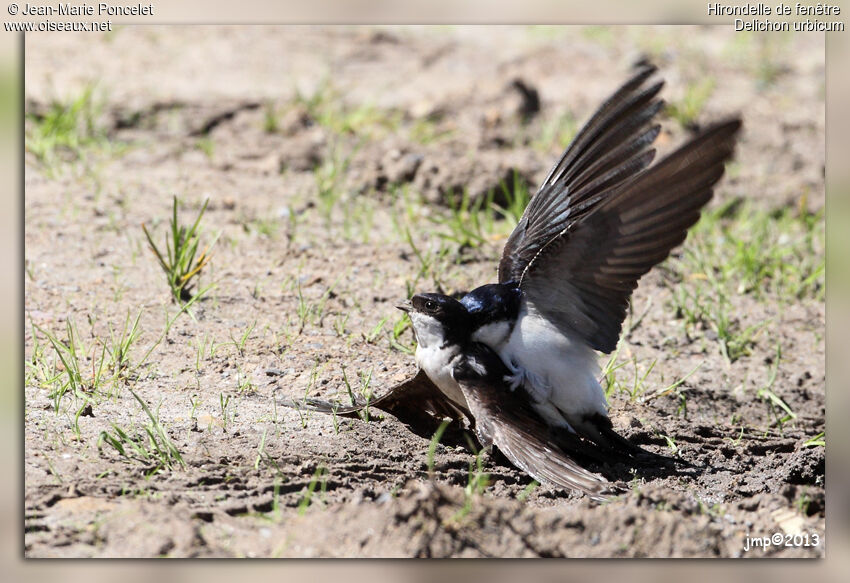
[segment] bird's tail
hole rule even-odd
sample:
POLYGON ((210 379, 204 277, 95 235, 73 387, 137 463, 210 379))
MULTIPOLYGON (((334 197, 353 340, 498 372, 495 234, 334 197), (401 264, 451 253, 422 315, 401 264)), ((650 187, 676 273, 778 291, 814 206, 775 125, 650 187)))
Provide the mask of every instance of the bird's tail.
MULTIPOLYGON (((690 463, 678 457, 668 456, 648 451, 617 433, 614 429, 610 419, 606 416, 597 413, 585 417, 581 423, 574 423, 573 426, 578 436, 590 442, 599 449, 584 447, 584 452, 594 458, 597 453, 601 456, 607 461, 616 460, 628 464, 644 464, 645 463, 684 466, 690 466, 690 463)), ((571 437, 565 435, 561 438, 575 441, 575 436, 571 437)))

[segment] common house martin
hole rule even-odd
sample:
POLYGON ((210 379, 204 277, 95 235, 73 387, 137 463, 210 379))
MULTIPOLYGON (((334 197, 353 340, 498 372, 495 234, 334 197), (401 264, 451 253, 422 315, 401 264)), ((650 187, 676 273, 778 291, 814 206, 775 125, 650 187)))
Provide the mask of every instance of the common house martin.
MULTIPOLYGON (((367 404, 411 423, 430 418, 468 419, 483 446, 495 445, 512 463, 542 483, 579 490, 599 500, 609 491, 607 480, 577 463, 576 459, 604 460, 608 456, 631 458, 650 455, 615 432, 607 413, 607 402, 599 380, 597 352, 610 353, 617 346, 631 295, 640 278, 685 240, 688 229, 696 223, 732 155, 742 122, 736 117, 709 125, 655 165, 653 144, 661 129, 654 119, 664 104, 658 96, 664 81, 651 81, 657 68, 642 64, 635 74, 603 103, 565 150, 530 201, 502 251, 497 282, 480 286, 458 299, 439 293, 419 293, 397 307, 409 313, 417 343, 416 358, 419 374, 367 404)), ((298 406, 345 415, 357 414, 367 403, 346 407, 308 399, 298 406)))

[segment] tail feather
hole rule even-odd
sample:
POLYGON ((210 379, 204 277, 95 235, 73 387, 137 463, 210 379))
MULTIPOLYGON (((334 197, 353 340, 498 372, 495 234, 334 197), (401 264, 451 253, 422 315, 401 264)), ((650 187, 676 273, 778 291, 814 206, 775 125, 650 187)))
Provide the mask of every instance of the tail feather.
POLYGON ((686 461, 677 457, 667 456, 649 451, 618 434, 614 429, 613 425, 608 417, 597 413, 584 418, 583 422, 579 424, 574 424, 574 428, 578 435, 604 450, 609 461, 616 460, 628 463, 641 462, 646 463, 661 464, 691 465, 686 461))

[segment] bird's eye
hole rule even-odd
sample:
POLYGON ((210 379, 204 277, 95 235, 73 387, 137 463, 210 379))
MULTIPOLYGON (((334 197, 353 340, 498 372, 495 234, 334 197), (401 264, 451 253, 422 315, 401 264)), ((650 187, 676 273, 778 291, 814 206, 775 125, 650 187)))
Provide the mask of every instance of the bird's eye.
POLYGON ((434 301, 430 300, 425 303, 425 306, 426 310, 431 311, 436 311, 437 307, 437 303, 434 301))

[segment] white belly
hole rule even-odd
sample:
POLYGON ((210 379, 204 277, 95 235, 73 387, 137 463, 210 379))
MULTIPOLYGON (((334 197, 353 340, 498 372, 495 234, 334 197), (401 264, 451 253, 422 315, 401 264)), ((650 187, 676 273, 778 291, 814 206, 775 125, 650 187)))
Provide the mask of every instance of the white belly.
POLYGON ((607 416, 607 405, 603 390, 598 381, 599 369, 596 353, 580 339, 566 336, 542 318, 528 314, 524 305, 508 342, 498 350, 506 365, 533 372, 526 377, 527 388, 531 394, 539 398, 540 402, 535 404, 535 409, 552 424, 561 425, 579 424, 584 416, 598 413, 607 416))

